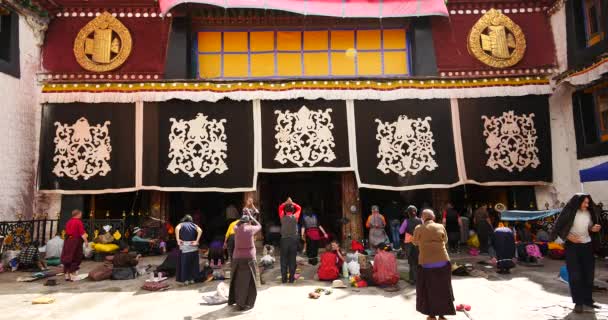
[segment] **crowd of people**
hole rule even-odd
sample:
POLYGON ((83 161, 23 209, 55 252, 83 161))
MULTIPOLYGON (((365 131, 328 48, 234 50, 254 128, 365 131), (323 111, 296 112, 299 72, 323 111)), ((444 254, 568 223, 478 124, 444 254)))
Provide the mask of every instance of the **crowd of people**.
MULTIPOLYGON (((516 265, 517 258, 522 263, 529 263, 538 249, 537 243, 545 243, 554 238, 562 238, 570 289, 576 312, 585 312, 598 307, 592 297, 595 262, 594 249, 600 241, 600 215, 589 194, 577 194, 564 206, 551 231, 522 224, 505 226, 496 219, 485 204, 470 214, 461 215, 450 202, 437 215, 430 207, 419 211, 413 204, 402 209, 395 201, 388 205, 386 218, 376 204, 372 206, 364 226, 369 230, 367 241, 360 242, 353 239, 349 250, 342 248, 339 242, 332 239, 313 210, 302 206, 288 198, 278 206, 278 225, 266 226, 278 228, 278 248, 280 259, 281 283, 293 283, 298 279, 297 256, 300 251, 304 254, 309 265, 316 267, 316 275, 320 281, 341 281, 346 278, 355 286, 376 286, 387 289, 396 288, 401 276, 398 270, 397 255, 402 253, 409 265, 408 282, 416 287, 416 308, 430 320, 455 314, 450 253, 458 253, 463 242, 470 240, 468 226, 473 228, 480 254, 489 256, 498 273, 509 273, 516 265)), ((176 248, 169 253, 157 271, 169 276, 175 275, 177 281, 186 285, 211 279, 224 279, 223 266, 230 260, 230 285, 228 303, 243 311, 254 308, 259 277, 255 237, 263 229, 258 217, 260 213, 251 198, 245 202, 240 217, 231 217, 228 228, 222 237, 208 245, 208 265, 201 266, 200 248, 203 231, 190 215, 185 215, 174 229, 176 248)), ((82 212, 75 209, 66 224, 64 236, 56 235, 45 246, 46 257, 40 252, 38 243, 33 242, 22 249, 17 259, 22 267, 47 270, 46 261, 59 260, 54 265, 61 263, 66 281, 79 281, 78 273, 89 239, 82 221, 82 212)), ((137 275, 136 269, 143 255, 167 253, 166 241, 146 237, 143 229, 135 227, 129 244, 110 232, 108 227, 92 241, 98 244, 116 246, 111 257, 111 279, 134 279, 137 275)), ((262 262, 274 264, 272 239, 266 239, 268 243, 262 262)))

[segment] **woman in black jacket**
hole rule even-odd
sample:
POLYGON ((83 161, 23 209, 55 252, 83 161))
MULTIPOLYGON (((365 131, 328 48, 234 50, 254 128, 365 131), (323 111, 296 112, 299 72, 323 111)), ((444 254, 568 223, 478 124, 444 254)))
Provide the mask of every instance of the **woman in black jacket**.
POLYGON ((569 278, 570 291, 575 304, 574 313, 580 313, 586 311, 591 311, 599 306, 594 304, 592 297, 595 261, 593 248, 599 244, 599 232, 601 228, 599 224, 599 215, 590 195, 589 194, 577 193, 571 198, 558 217, 553 230, 554 235, 558 236, 566 242, 565 246, 566 252, 566 262, 569 278))

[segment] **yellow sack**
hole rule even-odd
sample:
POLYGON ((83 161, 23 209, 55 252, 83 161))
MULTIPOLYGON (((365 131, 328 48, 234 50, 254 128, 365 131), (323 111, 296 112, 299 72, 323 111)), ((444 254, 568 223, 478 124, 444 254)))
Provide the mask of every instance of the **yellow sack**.
POLYGON ((557 249, 560 250, 564 250, 564 249, 563 245, 553 242, 549 242, 548 245, 548 249, 551 250, 557 249))
POLYGON ((105 253, 109 253, 117 251, 119 248, 119 246, 115 244, 100 244, 94 243, 93 245, 93 249, 97 252, 105 253))
POLYGON ((475 235, 470 236, 468 240, 467 241, 467 245, 470 247, 479 248, 480 244, 477 234, 473 234, 475 235))

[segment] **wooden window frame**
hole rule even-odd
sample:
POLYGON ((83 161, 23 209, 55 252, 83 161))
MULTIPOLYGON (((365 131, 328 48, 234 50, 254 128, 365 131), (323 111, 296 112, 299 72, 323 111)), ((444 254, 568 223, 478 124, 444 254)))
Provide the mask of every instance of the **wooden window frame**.
MULTIPOLYGON (((9 37, 8 42, 9 48, 8 57, 0 57, 0 72, 12 76, 16 78, 20 78, 20 61, 19 38, 19 15, 15 11, 8 9, 11 18, 10 22, 9 37)), ((4 43, 0 43, 0 45, 4 46, 4 43)))

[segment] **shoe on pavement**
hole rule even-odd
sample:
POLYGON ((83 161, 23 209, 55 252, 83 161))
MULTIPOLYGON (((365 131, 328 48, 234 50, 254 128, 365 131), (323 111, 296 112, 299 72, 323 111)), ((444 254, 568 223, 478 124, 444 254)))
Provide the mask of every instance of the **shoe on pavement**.
POLYGON ((573 309, 574 313, 579 313, 577 314, 583 313, 584 309, 583 311, 583 306, 581 305, 575 305, 574 310, 573 309))
POLYGON ((596 311, 594 307, 585 305, 583 307, 583 312, 586 313, 595 313, 596 311))

